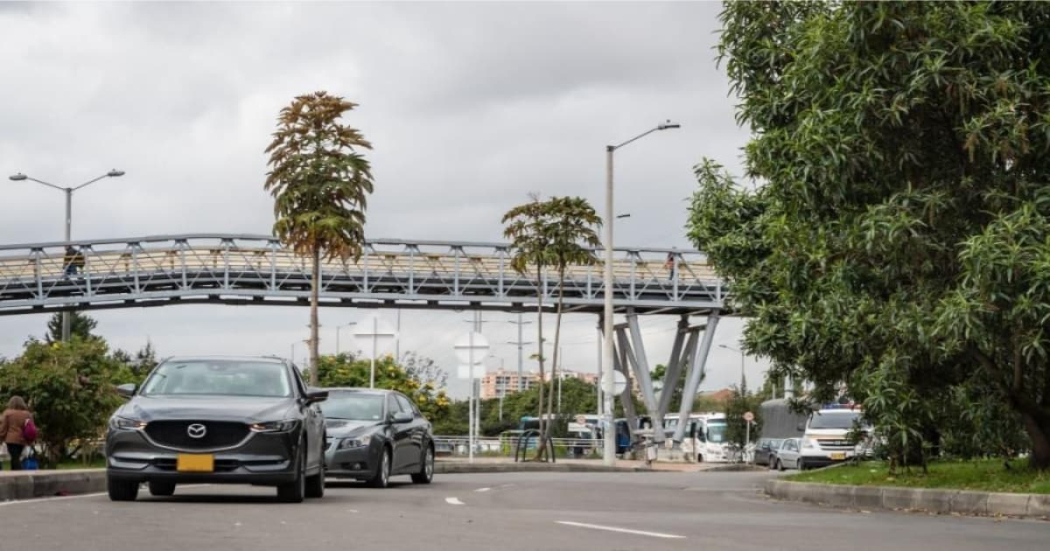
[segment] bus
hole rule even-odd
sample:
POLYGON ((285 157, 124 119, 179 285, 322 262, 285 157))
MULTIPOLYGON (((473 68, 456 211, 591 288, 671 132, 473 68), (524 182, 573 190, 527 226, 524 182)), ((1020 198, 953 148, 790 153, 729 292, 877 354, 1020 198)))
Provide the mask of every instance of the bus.
MULTIPOLYGON (((729 446, 726 435, 727 429, 727 423, 726 416, 721 413, 691 413, 688 419, 682 443, 682 451, 688 454, 698 462, 725 462, 730 461, 729 446)), ((673 435, 680 421, 679 415, 670 414, 664 417, 664 429, 668 439, 673 435)))

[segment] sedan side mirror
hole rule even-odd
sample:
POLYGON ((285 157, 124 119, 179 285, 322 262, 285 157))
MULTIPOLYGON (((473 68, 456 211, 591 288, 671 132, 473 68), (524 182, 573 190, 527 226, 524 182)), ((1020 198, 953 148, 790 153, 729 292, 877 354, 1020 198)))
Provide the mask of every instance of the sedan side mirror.
POLYGON ((321 402, 326 400, 330 393, 326 390, 309 389, 305 394, 305 398, 306 402, 312 404, 321 402))
POLYGON ((131 383, 123 384, 116 387, 116 390, 119 395, 126 398, 130 398, 134 396, 136 389, 136 385, 131 383))
POLYGON ((391 422, 395 424, 403 424, 412 422, 414 419, 414 414, 407 412, 400 411, 392 414, 391 418, 391 422))

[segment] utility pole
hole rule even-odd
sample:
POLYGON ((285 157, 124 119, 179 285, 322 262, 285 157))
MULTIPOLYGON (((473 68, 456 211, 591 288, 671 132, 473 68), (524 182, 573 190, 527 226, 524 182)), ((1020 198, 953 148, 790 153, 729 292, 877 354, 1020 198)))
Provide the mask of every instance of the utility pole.
POLYGON ((534 344, 531 342, 523 341, 523 326, 532 323, 531 321, 523 321, 523 315, 519 312, 517 315, 517 321, 508 321, 508 323, 517 325, 517 331, 518 335, 516 341, 508 341, 508 344, 513 344, 517 346, 518 354, 518 365, 517 369, 518 383, 517 391, 520 392, 524 390, 523 365, 523 345, 534 344))

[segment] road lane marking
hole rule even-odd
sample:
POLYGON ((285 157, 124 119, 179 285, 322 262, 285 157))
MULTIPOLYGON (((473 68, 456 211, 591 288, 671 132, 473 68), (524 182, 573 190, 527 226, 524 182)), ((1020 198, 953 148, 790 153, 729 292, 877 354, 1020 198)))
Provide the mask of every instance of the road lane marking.
POLYGON ((458 498, 454 497, 449 497, 445 498, 445 500, 448 504, 453 505, 465 505, 465 503, 461 502, 458 498))
POLYGON ((636 530, 607 526, 583 523, 567 521, 555 521, 556 523, 564 525, 591 529, 638 535, 667 539, 685 539, 685 536, 636 530))
MULTIPOLYGON (((30 504, 78 499, 93 497, 105 496, 109 492, 98 492, 96 493, 81 494, 68 496, 59 496, 35 498, 26 500, 14 500, 0 501, 0 507, 18 504, 30 504)), ((197 488, 210 486, 209 484, 196 484, 190 485, 180 486, 180 488, 197 488)))
POLYGON ((487 492, 491 490, 491 488, 487 487, 483 487, 485 488, 480 488, 474 491, 479 493, 483 492, 487 492))

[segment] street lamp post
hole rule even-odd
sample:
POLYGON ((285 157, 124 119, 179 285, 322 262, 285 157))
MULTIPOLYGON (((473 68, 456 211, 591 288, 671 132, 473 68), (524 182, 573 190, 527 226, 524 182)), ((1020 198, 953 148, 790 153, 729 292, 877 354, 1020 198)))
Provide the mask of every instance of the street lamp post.
POLYGON ((604 361, 602 362, 603 412, 605 432, 604 437, 603 463, 608 466, 614 465, 616 448, 613 413, 614 409, 614 383, 613 379, 614 361, 613 333, 614 329, 613 286, 613 222, 616 217, 614 209, 614 151, 657 131, 680 128, 680 125, 668 121, 618 145, 606 145, 606 162, 607 176, 606 183, 604 255, 605 259, 604 274, 604 296, 603 337, 604 361))
MULTIPOLYGON (((125 174, 123 171, 113 169, 103 175, 74 187, 63 187, 40 180, 21 173, 9 176, 9 179, 13 181, 23 181, 28 180, 61 191, 65 194, 65 233, 64 240, 68 243, 71 239, 71 219, 72 197, 72 193, 100 180, 107 178, 119 177, 125 174)), ((70 316, 68 311, 62 311, 62 333, 61 338, 63 342, 69 341, 70 335, 70 316)))
POLYGON ((741 350, 724 344, 720 344, 719 347, 725 349, 733 351, 740 353, 741 359, 741 392, 743 392, 746 383, 745 372, 745 353, 741 350))

